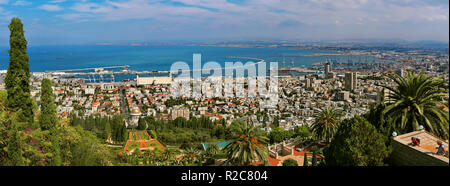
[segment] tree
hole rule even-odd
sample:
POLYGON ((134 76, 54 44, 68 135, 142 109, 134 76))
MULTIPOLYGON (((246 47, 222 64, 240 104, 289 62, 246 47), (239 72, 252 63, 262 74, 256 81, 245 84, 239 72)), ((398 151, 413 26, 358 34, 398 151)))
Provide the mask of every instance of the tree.
POLYGON ((209 144, 209 146, 207 150, 208 155, 212 156, 215 155, 220 152, 220 148, 219 145, 215 144, 217 143, 211 143, 213 144, 209 144))
POLYGON ((273 143, 278 143, 283 141, 284 140, 291 138, 293 134, 289 131, 287 131, 280 127, 275 127, 272 132, 271 132, 269 136, 270 136, 270 142, 273 143))
POLYGON ((385 144, 385 139, 382 134, 378 133, 375 127, 368 122, 364 117, 358 116, 354 116, 353 118, 347 119, 341 122, 340 126, 333 140, 324 150, 325 160, 327 165, 336 166, 380 166, 384 165, 384 160, 389 156, 390 150, 385 144))
MULTIPOLYGON (((378 131, 386 136, 390 136, 392 132, 393 132, 397 129, 393 128, 396 126, 394 124, 393 126, 389 120, 389 117, 384 114, 384 110, 386 109, 386 105, 385 100, 383 95, 381 101, 374 103, 369 106, 370 107, 369 112, 367 112, 364 116, 378 131)), ((384 88, 383 91, 384 93, 384 88)))
POLYGON ((137 129, 140 130, 145 130, 147 128, 147 124, 145 120, 146 119, 139 119, 138 124, 138 125, 137 129))
POLYGON ((338 127, 338 121, 341 116, 341 112, 331 107, 328 107, 323 110, 316 116, 315 121, 312 126, 312 130, 316 138, 321 139, 325 139, 329 142, 330 142, 336 132, 336 131, 338 127))
POLYGON ((41 112, 39 116, 39 123, 42 130, 48 130, 56 126, 56 108, 54 103, 52 87, 51 82, 49 79, 45 78, 42 80, 41 87, 41 112))
POLYGON ((303 166, 309 166, 309 160, 308 162, 307 152, 305 152, 304 157, 304 161, 303 166))
POLYGON ((184 156, 188 162, 189 163, 193 163, 194 160, 198 160, 200 153, 197 148, 191 147, 189 148, 187 148, 184 152, 185 155, 184 156))
POLYGON ((10 34, 10 50, 8 51, 10 55, 9 67, 5 79, 5 88, 8 94, 7 98, 7 105, 11 112, 19 112, 18 117, 18 122, 26 122, 30 124, 33 123, 34 118, 33 107, 30 91, 31 88, 29 79, 31 75, 28 62, 29 58, 26 51, 27 49, 27 42, 24 35, 23 24, 19 18, 13 18, 9 24, 10 34))
POLYGON ((58 131, 56 128, 56 124, 57 120, 56 115, 56 108, 54 103, 52 87, 50 79, 44 78, 41 84, 41 111, 39 117, 39 124, 42 130, 50 130, 50 140, 52 143, 52 148, 53 158, 51 161, 51 165, 56 166, 60 166, 61 164, 60 149, 59 144, 58 131))
POLYGON ((420 124, 424 124, 425 129, 442 138, 447 139, 449 138, 449 112, 441 108, 448 107, 442 102, 445 96, 448 96, 448 89, 443 88, 445 82, 441 79, 427 76, 423 73, 416 74, 409 72, 405 78, 396 73, 387 76, 395 82, 395 86, 383 86, 392 92, 388 95, 389 101, 384 112, 386 114, 392 118, 393 125, 402 130, 402 132, 409 132, 418 130, 420 124))
POLYGON ((296 137, 300 137, 303 141, 304 140, 311 136, 312 135, 310 130, 307 125, 303 125, 298 127, 295 129, 295 135, 296 137))
POLYGON ((313 151, 312 158, 312 166, 317 166, 317 151, 313 151))
POLYGON ((279 118, 280 117, 276 116, 275 115, 274 120, 272 124, 273 127, 279 127, 279 118))
POLYGON ((72 143, 69 151, 72 156, 70 160, 70 166, 100 166, 111 165, 110 159, 113 159, 110 150, 104 144, 100 143, 96 137, 90 132, 81 130, 78 128, 76 132, 79 136, 76 138, 77 143, 72 143))
POLYGON ((15 127, 12 131, 11 138, 9 138, 8 143, 8 149, 7 165, 12 166, 23 166, 26 164, 25 163, 22 157, 22 150, 20 144, 22 142, 18 141, 20 140, 18 132, 16 128, 15 127))
POLYGON ((105 125, 105 135, 104 135, 106 140, 109 140, 111 136, 111 128, 109 120, 105 125))
POLYGON ((227 154, 227 158, 226 162, 227 164, 247 166, 258 161, 263 162, 265 165, 269 162, 267 161, 268 151, 266 146, 267 144, 267 138, 260 129, 253 127, 249 125, 245 122, 237 122, 233 125, 232 123, 232 137, 229 142, 225 148, 227 154))
POLYGON ((285 160, 284 160, 282 164, 284 166, 298 166, 297 160, 296 162, 294 159, 290 158, 285 160))
POLYGON ((51 149, 52 151, 53 157, 50 163, 51 163, 52 166, 61 166, 62 164, 61 154, 60 149, 60 141, 58 133, 59 133, 55 126, 50 129, 50 136, 52 145, 51 149))
POLYGON ((155 131, 154 130, 150 130, 150 135, 151 135, 153 139, 157 139, 157 136, 155 131))

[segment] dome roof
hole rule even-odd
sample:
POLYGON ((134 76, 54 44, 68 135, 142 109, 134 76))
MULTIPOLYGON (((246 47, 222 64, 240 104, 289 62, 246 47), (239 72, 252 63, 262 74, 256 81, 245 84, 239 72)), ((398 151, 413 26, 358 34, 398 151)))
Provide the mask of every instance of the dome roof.
POLYGON ((137 108, 133 108, 131 112, 133 114, 141 114, 140 110, 137 108))

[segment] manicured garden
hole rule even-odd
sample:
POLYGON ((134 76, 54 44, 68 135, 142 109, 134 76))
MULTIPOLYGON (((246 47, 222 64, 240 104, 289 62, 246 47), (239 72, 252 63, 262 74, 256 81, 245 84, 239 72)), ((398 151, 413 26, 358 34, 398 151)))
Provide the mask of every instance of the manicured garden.
POLYGON ((151 138, 147 131, 141 131, 133 130, 129 132, 129 138, 125 145, 123 152, 128 153, 134 149, 147 150, 148 150, 161 153, 165 150, 165 148, 158 140, 154 139, 151 138))

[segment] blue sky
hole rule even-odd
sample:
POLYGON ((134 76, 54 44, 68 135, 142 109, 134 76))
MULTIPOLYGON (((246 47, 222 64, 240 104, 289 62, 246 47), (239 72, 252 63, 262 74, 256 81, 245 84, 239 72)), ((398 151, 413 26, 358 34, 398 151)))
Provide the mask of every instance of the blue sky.
POLYGON ((139 42, 227 40, 318 40, 341 39, 385 38, 395 38, 409 40, 432 40, 449 42, 449 0, 443 0, 75 0, 0 0, 0 45, 8 45, 9 33, 7 26, 12 17, 20 17, 25 24, 26 36, 30 44, 41 45, 66 44, 81 44, 129 42, 139 42))

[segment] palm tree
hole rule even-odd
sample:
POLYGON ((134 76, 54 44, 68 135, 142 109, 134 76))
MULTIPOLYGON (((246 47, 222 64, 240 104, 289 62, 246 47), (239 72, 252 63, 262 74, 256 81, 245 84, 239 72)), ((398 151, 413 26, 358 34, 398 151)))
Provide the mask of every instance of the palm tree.
POLYGON ((198 158, 200 154, 199 155, 199 151, 195 148, 191 147, 187 149, 184 152, 185 156, 184 154, 184 159, 186 159, 188 163, 192 163, 194 160, 198 158))
POLYGON ((444 97, 448 95, 448 91, 444 88, 444 80, 427 76, 423 73, 416 74, 414 73, 408 73, 406 77, 402 77, 396 73, 393 75, 388 75, 389 78, 395 82, 396 86, 383 86, 392 92, 386 97, 392 102, 388 102, 384 113, 392 118, 392 122, 396 127, 404 132, 409 132, 418 130, 421 123, 425 128, 425 129, 442 138, 448 139, 449 135, 449 119, 448 106, 443 101, 444 97))
POLYGON ((315 137, 321 139, 325 139, 329 142, 330 142, 337 130, 338 126, 338 121, 342 115, 341 112, 332 107, 328 107, 323 110, 316 116, 315 121, 312 126, 312 130, 315 137))
POLYGON ((216 154, 220 152, 221 149, 220 148, 216 143, 211 143, 213 144, 209 144, 209 146, 207 150, 207 154, 210 156, 216 155, 216 154))
POLYGON ((264 163, 266 166, 268 163, 267 158, 268 154, 267 145, 268 138, 264 135, 263 131, 257 128, 253 127, 249 125, 245 122, 236 122, 232 128, 232 137, 229 142, 225 148, 225 150, 227 153, 227 159, 225 163, 229 165, 240 165, 247 166, 259 161, 264 163))

